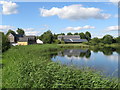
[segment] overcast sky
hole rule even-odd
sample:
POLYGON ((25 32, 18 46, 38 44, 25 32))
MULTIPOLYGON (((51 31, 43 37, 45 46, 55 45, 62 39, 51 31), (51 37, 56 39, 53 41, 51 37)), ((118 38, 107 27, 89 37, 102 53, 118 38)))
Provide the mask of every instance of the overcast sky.
POLYGON ((18 28, 23 28, 26 32, 27 35, 40 35, 44 32, 48 30, 50 30, 54 33, 64 33, 73 32, 71 33, 80 32, 78 33, 83 32, 89 31, 92 35, 92 37, 101 37, 106 34, 110 34, 116 37, 117 35, 118 37, 118 9, 117 4, 110 2, 51 2, 53 3, 47 2, 10 2, 0 1, 1 6, 2 4, 2 9, 0 13, 1 15, 2 13, 2 22, 0 26, 0 30, 4 31, 2 32, 7 32, 8 29, 16 30, 18 28))

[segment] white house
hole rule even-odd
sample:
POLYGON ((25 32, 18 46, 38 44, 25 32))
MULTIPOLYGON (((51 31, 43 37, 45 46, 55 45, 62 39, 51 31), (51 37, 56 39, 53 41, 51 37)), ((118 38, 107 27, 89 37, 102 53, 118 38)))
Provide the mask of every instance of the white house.
POLYGON ((42 43, 44 42, 39 39, 36 40, 37 44, 44 44, 42 43))

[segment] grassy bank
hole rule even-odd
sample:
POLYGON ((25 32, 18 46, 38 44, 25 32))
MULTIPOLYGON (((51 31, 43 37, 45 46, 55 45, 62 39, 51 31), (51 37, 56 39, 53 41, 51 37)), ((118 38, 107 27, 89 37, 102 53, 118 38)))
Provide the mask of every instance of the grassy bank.
POLYGON ((120 44, 118 43, 111 44, 107 44, 99 43, 95 45, 92 45, 88 43, 87 44, 85 43, 82 43, 78 44, 57 44, 64 47, 80 47, 84 48, 95 47, 111 47, 116 48, 120 47, 120 44))
POLYGON ((2 82, 3 87, 8 88, 117 88, 118 85, 117 80, 113 80, 100 75, 100 74, 95 71, 88 68, 84 69, 78 69, 64 66, 57 63, 52 62, 50 59, 52 55, 55 51, 59 50, 64 47, 65 49, 65 46, 57 45, 49 45, 45 44, 47 45, 35 45, 23 46, 19 46, 13 47, 3 54, 3 84, 2 82))

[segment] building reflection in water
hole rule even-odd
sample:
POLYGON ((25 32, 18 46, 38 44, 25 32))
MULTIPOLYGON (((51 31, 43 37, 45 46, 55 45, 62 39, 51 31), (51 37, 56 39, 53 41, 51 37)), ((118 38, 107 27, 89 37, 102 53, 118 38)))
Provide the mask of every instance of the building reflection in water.
POLYGON ((58 56, 62 56, 73 57, 73 56, 76 57, 83 57, 90 58, 91 54, 91 51, 88 49, 85 50, 81 49, 66 49, 63 51, 58 52, 58 56))

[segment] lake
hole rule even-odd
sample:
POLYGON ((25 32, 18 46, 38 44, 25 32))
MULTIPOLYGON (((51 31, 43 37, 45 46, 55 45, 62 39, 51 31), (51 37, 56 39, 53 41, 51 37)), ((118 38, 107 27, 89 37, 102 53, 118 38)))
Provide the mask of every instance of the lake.
POLYGON ((114 48, 104 48, 100 50, 98 49, 91 50, 87 49, 81 49, 75 48, 77 49, 73 48, 75 49, 66 49, 59 51, 58 51, 56 55, 53 55, 51 60, 55 62, 60 62, 58 63, 64 64, 68 66, 72 65, 78 68, 81 68, 85 66, 96 69, 98 71, 100 71, 107 76, 118 77, 118 58, 120 54, 118 54, 114 48))

